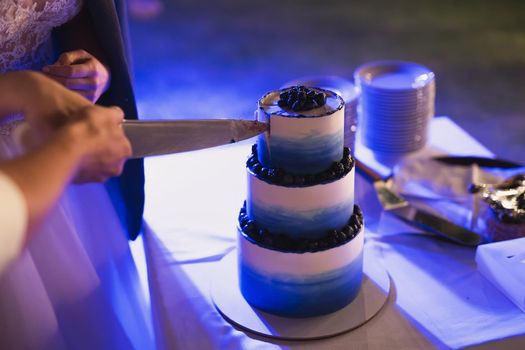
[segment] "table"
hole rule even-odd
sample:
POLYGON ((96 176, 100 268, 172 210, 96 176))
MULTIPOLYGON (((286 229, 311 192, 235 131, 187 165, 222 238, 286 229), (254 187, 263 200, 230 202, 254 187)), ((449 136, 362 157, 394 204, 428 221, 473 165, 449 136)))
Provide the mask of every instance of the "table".
MULTIPOLYGON (((153 321, 158 347, 169 349, 268 349, 279 348, 302 349, 342 349, 355 348, 378 349, 444 348, 471 345, 478 349, 525 348, 525 332, 506 339, 490 339, 482 344, 478 341, 439 332, 439 326, 431 325, 432 319, 418 313, 410 303, 412 297, 406 287, 406 278, 390 266, 386 266, 394 284, 384 308, 370 321, 358 329, 336 337, 317 341, 297 342, 270 340, 237 330, 224 320, 216 310, 211 300, 209 289, 214 268, 222 257, 235 248, 235 229, 238 212, 246 195, 245 163, 253 140, 241 143, 200 151, 146 159, 146 200, 145 219, 148 225, 143 237, 146 264, 139 259, 139 270, 147 270, 147 275, 153 321)), ((381 219, 380 208, 370 185, 358 176, 356 180, 356 197, 365 214, 368 237, 365 252, 375 245, 391 254, 400 253, 396 250, 399 246, 405 253, 420 244, 430 255, 434 254, 436 261, 440 259, 439 253, 457 250, 464 260, 464 265, 469 277, 467 283, 480 284, 499 299, 495 303, 487 302, 493 309, 497 306, 511 311, 512 315, 509 322, 521 322, 521 313, 512 314, 512 305, 477 273, 473 259, 474 250, 426 237, 404 237, 383 241, 380 234, 374 231, 381 219)), ((491 152, 446 117, 435 118, 431 125, 430 146, 420 154, 443 154, 493 156, 491 152)), ((374 160, 370 151, 358 144, 355 151, 360 158, 381 172, 388 172, 390 167, 374 160)), ((430 266, 414 266, 408 257, 404 263, 418 273, 430 266)))

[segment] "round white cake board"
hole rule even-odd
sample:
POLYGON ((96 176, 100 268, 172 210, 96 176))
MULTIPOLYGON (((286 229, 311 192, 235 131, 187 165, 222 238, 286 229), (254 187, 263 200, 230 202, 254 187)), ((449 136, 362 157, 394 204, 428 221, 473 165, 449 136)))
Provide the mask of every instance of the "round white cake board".
POLYGON ((211 294, 215 305, 223 317, 232 324, 244 330, 250 331, 256 334, 273 338, 287 340, 301 340, 326 338, 344 333, 360 326, 375 316, 386 302, 390 289, 390 278, 382 265, 373 261, 364 254, 364 275, 361 290, 355 299, 347 306, 336 312, 321 316, 305 318, 287 318, 271 314, 252 307, 241 294, 238 276, 237 251, 235 250, 225 256, 220 262, 212 281, 211 294))

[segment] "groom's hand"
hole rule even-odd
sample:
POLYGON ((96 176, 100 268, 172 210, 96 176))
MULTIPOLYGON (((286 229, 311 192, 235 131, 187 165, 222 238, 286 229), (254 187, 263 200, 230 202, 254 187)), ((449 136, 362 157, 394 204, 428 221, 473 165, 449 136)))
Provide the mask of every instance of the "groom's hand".
POLYGON ((119 175, 122 171, 124 163, 131 154, 131 146, 125 135, 121 126, 123 119, 123 113, 121 109, 117 107, 113 107, 109 108, 97 106, 92 106, 81 109, 77 114, 75 121, 63 127, 58 134, 62 134, 65 141, 63 146, 73 150, 79 156, 79 162, 73 182, 77 183, 96 182, 101 182, 111 177, 119 175))
POLYGON ((18 90, 24 93, 19 96, 23 103, 24 109, 17 111, 23 113, 27 122, 28 130, 28 136, 25 138, 30 140, 32 145, 37 146, 48 139, 55 131, 79 117, 78 113, 81 109, 93 105, 80 95, 65 88, 61 85, 39 73, 33 72, 18 72, 16 73, 11 73, 12 79, 16 81, 18 90))
POLYGON ((109 70, 94 56, 84 50, 76 50, 61 54, 58 60, 54 64, 45 66, 42 71, 47 75, 69 89, 77 92, 93 103, 97 101, 100 96, 104 93, 109 85, 110 77, 109 70))

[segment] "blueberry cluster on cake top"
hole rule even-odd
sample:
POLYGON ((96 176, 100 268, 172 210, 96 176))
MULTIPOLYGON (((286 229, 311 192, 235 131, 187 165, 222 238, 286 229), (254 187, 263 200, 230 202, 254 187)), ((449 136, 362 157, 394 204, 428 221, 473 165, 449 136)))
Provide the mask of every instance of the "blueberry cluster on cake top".
POLYGON ((326 93, 322 91, 303 86, 295 86, 281 92, 279 96, 278 105, 283 108, 290 109, 297 112, 300 111, 306 111, 321 107, 326 104, 326 93))
POLYGON ((271 114, 292 117, 322 117, 328 115, 344 108, 344 102, 340 96, 331 91, 315 87, 293 86, 279 91, 273 91, 266 94, 260 101, 260 106, 266 113, 271 114))

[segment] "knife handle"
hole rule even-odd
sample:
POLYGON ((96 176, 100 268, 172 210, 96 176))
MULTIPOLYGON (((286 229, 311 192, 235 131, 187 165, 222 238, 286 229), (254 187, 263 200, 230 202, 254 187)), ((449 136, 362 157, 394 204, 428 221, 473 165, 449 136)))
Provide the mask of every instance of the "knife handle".
POLYGON ((357 170, 359 174, 363 175, 367 180, 371 182, 384 181, 380 174, 356 158, 355 160, 356 164, 356 170, 357 170))

